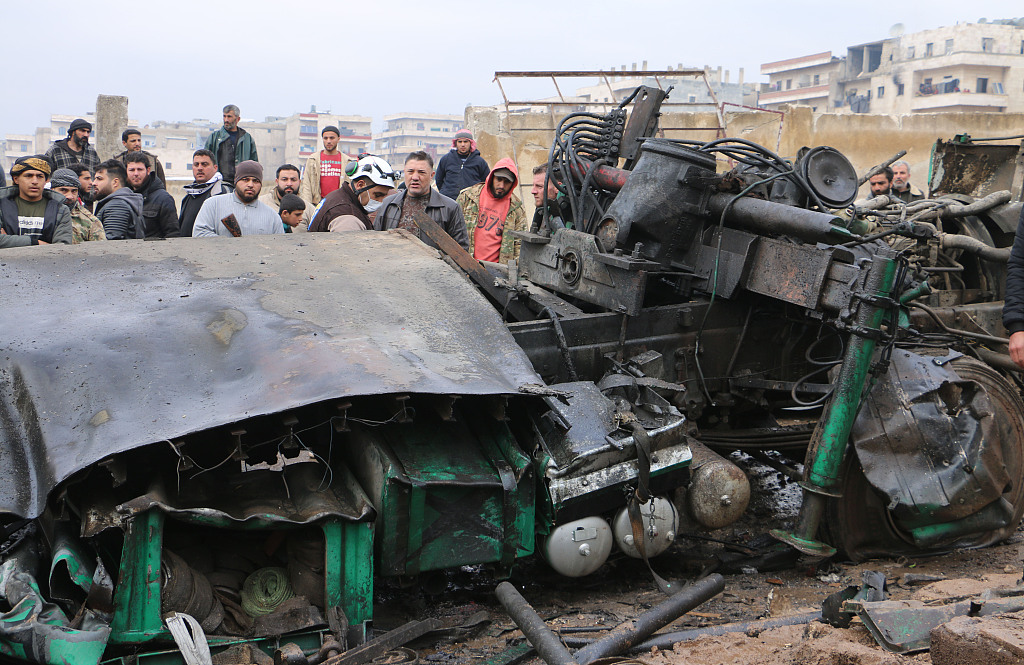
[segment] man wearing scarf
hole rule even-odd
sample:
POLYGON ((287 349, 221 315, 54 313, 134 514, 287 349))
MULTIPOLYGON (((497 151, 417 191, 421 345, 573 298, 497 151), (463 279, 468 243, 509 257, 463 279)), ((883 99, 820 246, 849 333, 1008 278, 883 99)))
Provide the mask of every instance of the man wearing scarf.
POLYGON ((205 149, 200 149, 193 152, 193 174, 195 181, 183 188, 186 194, 181 201, 179 217, 179 236, 184 237, 192 237, 195 220, 204 202, 212 196, 234 192, 233 188, 224 182, 222 174, 218 170, 216 159, 212 152, 205 149))
POLYGON ((30 156, 17 159, 10 172, 14 185, 0 189, 0 248, 29 246, 43 244, 72 244, 72 224, 69 210, 63 203, 65 197, 44 187, 52 172, 52 164, 43 156, 30 156))
POLYGON ((80 180, 72 169, 63 168, 55 171, 51 179, 51 189, 65 196, 65 204, 69 208, 71 215, 73 236, 72 243, 77 244, 87 241, 106 240, 105 232, 100 220, 83 206, 79 196, 80 180))
POLYGON ((94 171, 99 164, 100 160, 95 150, 89 143, 89 139, 92 129, 92 124, 80 118, 75 120, 70 124, 67 137, 56 141, 47 149, 45 156, 54 165, 54 168, 66 168, 79 163, 84 164, 94 171))
POLYGON ((505 263, 518 257, 519 243, 514 240, 511 231, 526 231, 526 220, 523 205, 514 191, 518 183, 518 169, 511 158, 502 158, 488 175, 485 181, 462 190, 456 200, 463 211, 469 237, 470 251, 477 260, 505 263))

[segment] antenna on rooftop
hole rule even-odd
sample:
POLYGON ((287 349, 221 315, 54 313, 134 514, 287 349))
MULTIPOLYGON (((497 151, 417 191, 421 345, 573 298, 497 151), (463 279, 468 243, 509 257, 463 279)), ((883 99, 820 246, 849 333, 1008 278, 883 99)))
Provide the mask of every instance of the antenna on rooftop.
POLYGON ((905 27, 903 23, 896 23, 889 28, 888 34, 892 37, 898 37, 905 33, 905 27))

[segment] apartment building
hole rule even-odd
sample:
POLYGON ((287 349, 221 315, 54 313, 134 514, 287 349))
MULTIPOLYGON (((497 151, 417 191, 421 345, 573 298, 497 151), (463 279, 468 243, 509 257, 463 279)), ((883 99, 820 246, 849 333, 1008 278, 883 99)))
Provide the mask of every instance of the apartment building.
POLYGON ((762 106, 777 108, 783 104, 806 104, 819 111, 902 115, 918 112, 1024 112, 1024 19, 979 23, 964 23, 892 37, 848 47, 843 58, 835 58, 829 53, 820 53, 762 65, 761 72, 770 78, 760 97, 762 106))
POLYGON ((387 160, 393 167, 398 168, 410 152, 421 150, 431 155, 436 161, 451 149, 454 134, 464 126, 464 118, 460 115, 432 114, 404 112, 384 116, 384 131, 373 135, 373 152, 387 160))

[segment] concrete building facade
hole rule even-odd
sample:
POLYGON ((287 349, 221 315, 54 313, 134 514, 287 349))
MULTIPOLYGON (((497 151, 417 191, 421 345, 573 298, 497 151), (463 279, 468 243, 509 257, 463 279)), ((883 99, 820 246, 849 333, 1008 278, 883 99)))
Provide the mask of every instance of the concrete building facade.
POLYGON ((821 112, 889 114, 893 115, 940 112, 1024 112, 1024 20, 987 23, 965 23, 912 33, 848 47, 844 58, 835 58, 829 53, 820 53, 762 65, 761 73, 770 77, 761 94, 761 106, 777 110, 783 104, 803 104, 821 112))
POLYGON ((464 126, 464 117, 459 115, 413 113, 404 112, 384 116, 384 131, 373 135, 373 153, 385 159, 396 169, 400 168, 409 153, 421 150, 431 155, 435 162, 452 148, 452 141, 456 132, 464 126))

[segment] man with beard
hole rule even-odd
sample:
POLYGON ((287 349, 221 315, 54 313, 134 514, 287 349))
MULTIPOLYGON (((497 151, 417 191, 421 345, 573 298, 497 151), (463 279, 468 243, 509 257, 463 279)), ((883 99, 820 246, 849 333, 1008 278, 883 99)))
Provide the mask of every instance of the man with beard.
POLYGON ((262 166, 257 162, 251 160, 242 162, 236 166, 234 192, 229 195, 211 197, 204 203, 196 219, 192 233, 193 237, 235 236, 230 228, 236 224, 240 235, 285 234, 278 212, 258 200, 260 192, 263 174, 262 166))
MULTIPOLYGON (((289 164, 284 164, 277 169, 276 174, 275 187, 261 193, 259 200, 274 210, 279 210, 283 197, 288 194, 298 195, 301 184, 300 172, 296 166, 289 164)), ((301 224, 294 228, 294 232, 305 232, 312 216, 312 206, 306 206, 303 212, 301 224)))
POLYGON ((256 146, 252 136, 243 129, 238 127, 240 112, 236 105, 228 105, 223 108, 223 127, 212 133, 206 143, 205 148, 211 152, 225 181, 229 184, 233 184, 237 165, 244 161, 259 161, 256 146))
POLYGON ((374 220, 383 200, 395 190, 395 182, 397 175, 386 160, 373 156, 366 156, 359 160, 350 181, 343 184, 341 188, 327 195, 317 210, 309 227, 310 232, 339 232, 359 230, 372 230, 374 220))
POLYGON ((924 193, 910 183, 910 167, 908 162, 901 160, 891 164, 893 176, 890 194, 900 199, 905 203, 910 203, 924 198, 924 193))
POLYGON ((92 170, 87 166, 83 164, 75 164, 68 168, 75 173, 79 180, 79 193, 78 197, 82 206, 90 212, 93 212, 95 203, 95 192, 92 181, 93 177, 92 170))
POLYGON ((80 184, 79 177, 70 169, 62 168, 54 172, 51 181, 51 189, 65 196, 65 203, 70 210, 72 229, 72 243, 77 244, 88 241, 106 240, 104 229, 99 219, 83 206, 79 198, 79 190, 80 184))
POLYGON ((213 196, 233 193, 233 188, 224 182, 222 175, 219 173, 214 154, 204 148, 194 151, 192 163, 192 171, 195 181, 190 185, 183 187, 186 194, 181 201, 179 218, 179 236, 184 237, 191 237, 196 217, 206 200, 213 196))
POLYGON ((44 188, 52 170, 50 162, 42 156, 27 156, 17 160, 10 170, 13 185, 0 189, 0 248, 29 246, 43 244, 70 244, 72 240, 72 229, 70 213, 61 195, 44 188))
POLYGON ((323 150, 307 159, 299 193, 313 207, 317 206, 327 196, 334 191, 338 190, 349 178, 346 174, 346 166, 349 161, 349 157, 337 149, 340 138, 340 132, 336 126, 327 126, 321 131, 323 150))
POLYGON ((462 209, 466 223, 471 252, 476 260, 505 263, 518 257, 519 243, 514 240, 511 231, 526 231, 526 219, 523 205, 514 191, 518 181, 518 170, 512 159, 504 158, 499 161, 484 182, 464 189, 456 200, 462 209))
POLYGON ((145 237, 142 212, 143 206, 143 196, 133 192, 128 186, 127 174, 124 166, 118 160, 108 160, 97 167, 94 179, 97 200, 95 213, 103 225, 107 240, 134 239, 141 239, 145 237))
POLYGON ((572 228, 573 224, 570 204, 564 198, 559 196, 559 192, 553 177, 549 178, 547 174, 547 164, 543 163, 533 169, 533 178, 531 192, 534 198, 535 206, 535 211, 530 230, 535 233, 548 231, 544 223, 544 210, 546 205, 549 219, 557 218, 569 228, 572 228))
POLYGON ((374 221, 375 230, 405 229, 415 234, 424 242, 432 247, 437 248, 436 244, 420 231, 414 220, 421 214, 425 214, 440 226, 465 249, 469 251, 469 241, 462 210, 454 200, 439 193, 430 186, 434 175, 432 156, 422 151, 415 151, 406 158, 404 169, 405 188, 389 196, 381 202, 380 211, 374 221))
POLYGON ((481 156, 471 131, 464 129, 457 132, 452 142, 453 148, 439 160, 437 167, 436 184, 441 194, 452 199, 456 198, 461 190, 472 185, 483 182, 489 173, 489 166, 481 156))
POLYGON ((74 164, 82 163, 94 170, 99 165, 100 161, 95 149, 89 145, 89 139, 92 129, 92 125, 84 119, 75 119, 69 127, 67 138, 56 140, 44 154, 56 168, 68 168, 74 164))
POLYGON ((148 157, 155 177, 165 184, 167 182, 162 164, 156 155, 142 149, 142 139, 140 131, 136 129, 127 129, 122 134, 122 144, 126 149, 112 158, 119 161, 127 167, 128 163, 127 158, 132 152, 140 152, 148 157))
POLYGON ((130 152, 126 158, 126 168, 129 186, 135 192, 143 195, 143 218, 145 238, 159 238, 178 237, 179 229, 176 207, 172 198, 165 188, 164 184, 152 171, 149 156, 141 152, 130 152))

